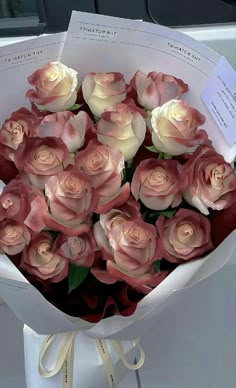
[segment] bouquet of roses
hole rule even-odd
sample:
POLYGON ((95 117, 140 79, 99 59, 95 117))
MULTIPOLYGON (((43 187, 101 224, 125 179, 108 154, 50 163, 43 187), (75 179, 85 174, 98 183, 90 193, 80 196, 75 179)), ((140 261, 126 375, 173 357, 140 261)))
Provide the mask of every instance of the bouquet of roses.
POLYGON ((213 147, 204 128, 205 116, 184 101, 184 95, 188 90, 188 85, 182 80, 168 74, 152 71, 146 75, 139 69, 128 82, 121 73, 88 73, 79 86, 76 71, 59 62, 50 62, 29 76, 28 81, 32 87, 27 93, 32 109, 20 108, 2 123, 0 132, 1 178, 6 184, 0 196, 0 252, 7 255, 29 281, 43 293, 48 300, 64 312, 91 322, 96 322, 105 317, 117 314, 126 316, 134 313, 138 302, 169 275, 177 265, 203 256, 215 248, 222 240, 215 232, 220 228, 216 225, 218 212, 236 205, 236 176, 233 168, 213 147))

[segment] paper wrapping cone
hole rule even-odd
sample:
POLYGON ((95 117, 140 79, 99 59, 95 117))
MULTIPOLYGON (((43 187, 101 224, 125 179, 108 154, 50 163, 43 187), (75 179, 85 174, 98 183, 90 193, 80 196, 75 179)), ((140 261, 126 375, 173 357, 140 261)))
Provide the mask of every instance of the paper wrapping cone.
MULTIPOLYGON (((138 67, 145 72, 155 70, 171 74, 182 79, 189 84, 189 91, 186 96, 187 102, 202 112, 206 117, 206 122, 204 126, 217 151, 221 153, 228 160, 232 160, 236 152, 235 147, 229 147, 222 134, 202 101, 200 96, 210 76, 220 60, 220 56, 202 44, 189 37, 167 28, 143 22, 74 12, 72 18, 61 57, 66 64, 78 70, 80 79, 89 71, 119 71, 123 73, 128 82, 138 67)), ((236 246, 235 233, 232 233, 216 250, 203 259, 193 261, 179 266, 157 287, 139 303, 136 312, 130 317, 115 316, 104 320, 95 325, 86 322, 81 319, 68 316, 50 304, 24 277, 5 255, 1 257, 0 280, 0 294, 19 319, 36 331, 41 334, 47 334, 81 330, 86 330, 91 337, 102 337, 120 339, 124 340, 139 337, 147 330, 152 327, 153 323, 158 317, 167 298, 171 298, 174 293, 185 292, 185 287, 191 283, 192 278, 196 283, 199 275, 207 281, 207 277, 226 264, 235 251, 236 246)), ((0 109, 0 117, 3 117, 4 110, 12 110, 12 93, 7 93, 7 90, 12 90, 17 79, 19 88, 16 94, 17 105, 21 101, 24 106, 23 92, 26 87, 25 80, 26 76, 56 55, 60 56, 63 43, 64 35, 55 36, 39 38, 37 45, 38 49, 32 60, 20 59, 25 66, 17 68, 17 75, 15 69, 17 60, 14 55, 17 50, 25 53, 35 51, 35 41, 28 41, 11 48, 4 48, 2 57, 0 79, 5 91, 4 107, 0 109)))

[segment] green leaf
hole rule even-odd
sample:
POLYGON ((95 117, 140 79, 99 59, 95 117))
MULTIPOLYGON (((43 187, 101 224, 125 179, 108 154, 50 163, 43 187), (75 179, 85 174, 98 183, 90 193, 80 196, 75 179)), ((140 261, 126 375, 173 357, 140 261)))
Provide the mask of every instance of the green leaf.
POLYGON ((149 150, 151 152, 156 153, 160 153, 160 151, 153 145, 151 146, 147 147, 149 146, 145 146, 145 148, 149 150))
POLYGON ((71 160, 73 163, 74 164, 76 153, 75 152, 71 152, 70 155, 71 160))
POLYGON ((169 160, 172 159, 172 155, 171 155, 164 153, 163 152, 163 157, 165 160, 169 160))
POLYGON ((160 260, 157 260, 153 263, 155 268, 157 272, 160 272, 160 260))
POLYGON ((100 117, 94 115, 94 121, 96 125, 97 123, 100 119, 100 117))
POLYGON ((83 104, 79 105, 81 104, 75 104, 70 108, 68 109, 71 111, 76 110, 80 108, 83 104))
POLYGON ((172 218, 170 217, 174 216, 178 209, 171 209, 169 210, 165 210, 161 211, 163 210, 152 212, 151 212, 147 215, 149 219, 154 218, 155 218, 159 216, 160 215, 162 215, 166 217, 167 218, 172 218))
POLYGON ((87 276, 89 272, 89 268, 85 267, 77 266, 79 265, 70 264, 69 267, 68 286, 68 293, 72 292, 75 289, 84 281, 87 276))
POLYGON ((126 178, 127 173, 126 175, 126 168, 124 168, 122 172, 122 185, 126 183, 127 179, 126 178))
POLYGON ((166 210, 157 212, 160 214, 158 215, 162 215, 166 217, 166 218, 170 218, 176 214, 177 210, 178 209, 175 209, 171 210, 166 210))
POLYGON ((126 162, 127 168, 132 168, 133 158, 131 159, 126 162))
POLYGON ((60 232, 52 230, 48 230, 48 232, 52 237, 54 241, 58 236, 60 233, 60 232))
POLYGON ((135 168, 133 167, 128 167, 130 168, 126 168, 125 175, 126 182, 130 182, 131 183, 133 177, 134 171, 135 173, 135 168))
POLYGON ((164 159, 164 153, 162 152, 160 152, 157 158, 157 160, 161 160, 164 159))

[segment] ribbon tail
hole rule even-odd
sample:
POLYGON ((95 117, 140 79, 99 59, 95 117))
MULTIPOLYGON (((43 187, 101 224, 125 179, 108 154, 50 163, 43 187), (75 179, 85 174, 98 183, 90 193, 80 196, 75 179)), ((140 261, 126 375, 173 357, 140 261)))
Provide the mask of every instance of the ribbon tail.
POLYGON ((143 365, 145 361, 145 353, 143 349, 139 343, 138 344, 138 340, 133 342, 133 347, 137 346, 139 350, 140 356, 139 360, 135 363, 137 364, 131 364, 127 361, 123 346, 121 341, 119 341, 113 340, 112 343, 113 348, 115 349, 121 361, 126 368, 134 371, 140 369, 143 365))
POLYGON ((110 355, 105 341, 98 338, 97 340, 96 338, 96 344, 101 358, 104 366, 107 377, 108 385, 109 383, 109 388, 115 388, 115 369, 110 355))
POLYGON ((73 370, 74 362, 73 358, 74 352, 74 342, 72 341, 67 353, 65 360, 62 367, 62 388, 73 388, 73 370))

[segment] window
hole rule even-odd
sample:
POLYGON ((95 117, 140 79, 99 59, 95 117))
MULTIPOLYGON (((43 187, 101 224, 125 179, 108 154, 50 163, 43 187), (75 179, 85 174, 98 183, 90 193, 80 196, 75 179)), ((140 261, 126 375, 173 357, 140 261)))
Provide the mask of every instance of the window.
POLYGON ((36 4, 34 1, 20 0, 1 0, 0 5, 0 17, 3 18, 13 18, 20 17, 37 16, 37 9, 36 4))
POLYGON ((229 23, 236 22, 236 0, 197 0, 193 1, 185 0, 112 0, 0 0, 0 37, 6 36, 37 35, 45 32, 49 33, 54 32, 58 32, 67 30, 72 10, 103 14, 108 15, 134 19, 140 19, 151 22, 158 23, 168 26, 178 26, 195 25, 219 23, 229 23))
POLYGON ((45 31, 46 26, 43 2, 36 0, 0 0, 0 37, 7 36, 34 35, 40 34, 45 31))

